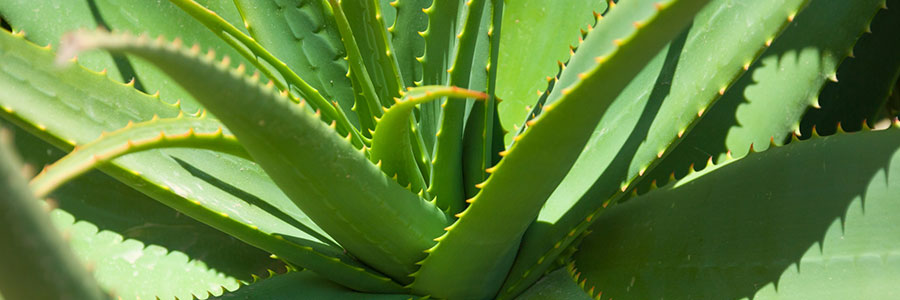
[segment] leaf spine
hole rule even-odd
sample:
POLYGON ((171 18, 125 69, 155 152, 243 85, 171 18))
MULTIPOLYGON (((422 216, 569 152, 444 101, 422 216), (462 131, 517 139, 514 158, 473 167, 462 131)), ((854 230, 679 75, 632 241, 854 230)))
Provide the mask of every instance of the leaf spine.
MULTIPOLYGON (((181 38, 177 37, 173 39, 174 40, 170 43, 170 47, 173 49, 180 49, 183 44, 183 42, 181 38)), ((160 37, 162 37, 161 35, 160 37)))

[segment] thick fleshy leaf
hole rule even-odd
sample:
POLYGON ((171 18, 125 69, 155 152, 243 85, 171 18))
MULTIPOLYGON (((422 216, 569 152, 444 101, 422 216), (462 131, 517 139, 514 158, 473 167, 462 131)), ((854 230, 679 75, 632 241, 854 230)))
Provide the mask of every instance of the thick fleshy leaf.
POLYGON ((381 103, 387 106, 393 103, 393 98, 400 98, 403 85, 396 56, 387 31, 382 11, 382 5, 378 2, 387 2, 387 0, 356 0, 352 1, 340 1, 343 12, 347 15, 351 29, 369 76, 375 88, 381 103))
POLYGON ((600 216, 575 257, 577 270, 586 281, 584 287, 602 295, 602 299, 644 298, 691 299, 703 298, 752 299, 784 298, 885 299, 900 296, 896 283, 900 278, 900 230, 897 226, 900 204, 896 196, 900 188, 900 137, 899 122, 894 129, 838 135, 796 142, 715 166, 610 209, 600 216))
MULTIPOLYGON (((93 266, 93 275, 103 287, 125 298, 152 298, 171 299, 175 296, 191 299, 190 293, 202 298, 210 292, 220 294, 223 288, 234 290, 239 281, 250 281, 253 274, 264 274, 267 269, 285 269, 281 261, 270 258, 269 254, 177 212, 98 171, 92 171, 57 190, 48 197, 49 201, 57 206, 50 215, 59 230, 67 232, 69 245, 73 247, 77 256, 93 266)), ((23 156, 23 160, 32 170, 61 158, 65 153, 21 130, 15 130, 14 134, 16 147, 23 156)))
MULTIPOLYGON (((436 205, 450 214, 460 213, 466 207, 463 179, 462 153, 466 108, 466 102, 447 100, 441 107, 440 126, 436 136, 429 193, 435 197, 436 205)), ((456 55, 452 66, 449 70, 449 85, 454 86, 469 87, 472 72, 480 68, 474 65, 476 57, 477 42, 480 34, 487 34, 480 31, 487 0, 474 0, 466 2, 466 17, 460 33, 458 37, 456 55)))
MULTIPOLYGON (((839 64, 852 50, 857 40, 865 31, 873 17, 882 6, 885 0, 866 0, 844 1, 812 0, 806 9, 799 13, 793 22, 734 85, 722 97, 697 124, 659 166, 652 171, 642 183, 642 189, 646 189, 654 179, 662 186, 674 171, 677 178, 684 175, 693 163, 698 167, 711 157, 716 161, 723 159, 729 154, 738 157, 745 155, 751 143, 756 150, 765 150, 771 141, 780 145, 794 132, 799 132, 801 118, 808 108, 817 105, 817 95, 829 78, 833 80, 839 64), (817 32, 830 32, 826 35, 818 35, 817 32), (771 107, 781 107, 775 111, 771 107)), ((846 101, 856 104, 859 100, 854 96, 846 101)))
POLYGON ((501 51, 498 63, 497 88, 497 97, 503 100, 499 105, 498 109, 503 127, 510 131, 505 137, 505 144, 511 144, 517 128, 523 124, 530 109, 547 88, 547 77, 555 77, 559 69, 559 64, 568 62, 572 49, 578 45, 583 33, 596 23, 595 15, 607 11, 607 0, 518 0, 508 2, 505 6, 502 28, 503 32, 500 42, 501 51))
POLYGON ((325 1, 279 1, 269 0, 261 1, 238 0, 234 2, 237 6, 248 30, 255 40, 294 71, 327 99, 338 102, 352 124, 359 125, 356 115, 350 112, 355 100, 351 81, 347 78, 348 66, 344 58, 346 54, 334 18, 325 1))
POLYGON ((394 17, 393 21, 389 22, 389 16, 392 10, 386 9, 381 10, 385 13, 385 19, 388 24, 393 24, 387 29, 391 36, 391 43, 395 49, 400 72, 405 87, 414 87, 418 81, 422 80, 422 65, 417 59, 424 54, 424 38, 419 34, 427 29, 428 18, 423 10, 431 4, 432 0, 394 0, 392 3, 387 0, 380 0, 383 6, 388 3, 395 8, 394 17))
MULTIPOLYGON (((371 116, 366 116, 360 115, 360 118, 373 117, 380 117, 382 112, 382 105, 389 106, 387 100, 394 100, 392 96, 387 99, 382 99, 376 90, 375 83, 370 75, 365 59, 359 45, 356 41, 356 37, 352 31, 350 22, 341 5, 338 0, 327 0, 331 6, 334 16, 336 24, 341 34, 341 39, 347 52, 346 60, 348 61, 350 71, 347 75, 351 77, 356 93, 356 108, 361 109, 364 105, 371 116)), ((378 75, 384 75, 378 70, 372 70, 378 75)), ((386 89, 381 89, 385 94, 390 92, 386 89)), ((375 62, 371 62, 375 65, 380 66, 375 62)), ((364 39, 369 37, 363 35, 364 39)))
MULTIPOLYGON (((556 259, 591 221, 591 216, 618 197, 666 153, 691 127, 744 71, 744 67, 754 60, 766 46, 768 40, 777 35, 790 23, 790 17, 805 6, 806 0, 772 0, 747 2, 748 6, 735 6, 731 0, 715 0, 694 18, 692 25, 654 58, 628 85, 594 129, 589 143, 569 172, 547 201, 535 223, 526 233, 521 250, 504 291, 513 294, 526 288, 548 269, 556 259), (711 40, 716 40, 717 47, 708 46, 711 40)), ((581 57, 597 47, 590 41, 600 34, 597 30, 610 19, 604 17, 581 45, 546 100, 547 105, 552 105, 570 82, 579 80, 577 75, 588 67, 583 63, 593 63, 590 57, 581 57)), ((616 5, 607 15, 613 14, 623 5, 616 5)))
POLYGON ((221 123, 203 116, 186 118, 181 115, 177 118, 156 120, 136 124, 130 124, 121 130, 103 136, 97 140, 80 147, 62 159, 47 167, 31 181, 30 185, 37 196, 42 198, 63 184, 90 170, 124 155, 153 149, 170 148, 185 148, 206 149, 229 154, 249 160, 249 156, 233 136, 224 134, 221 123))
POLYGON ((309 271, 296 271, 278 275, 273 274, 270 278, 260 279, 233 292, 228 293, 212 299, 230 300, 271 299, 309 299, 340 300, 347 299, 399 300, 416 299, 420 297, 410 295, 388 294, 370 294, 353 291, 329 281, 324 278, 309 271))
POLYGON ((173 251, 157 245, 149 245, 136 240, 123 238, 120 234, 109 231, 100 231, 96 225, 86 221, 76 221, 72 215, 62 210, 55 210, 50 213, 57 228, 69 237, 69 243, 78 258, 88 263, 95 277, 101 286, 112 292, 114 296, 129 299, 190 299, 194 297, 203 298, 210 294, 218 295, 229 290, 238 289, 239 281, 182 252, 173 251))
POLYGON ((500 158, 498 153, 504 149, 502 138, 503 133, 496 109, 496 86, 497 68, 490 68, 491 64, 496 66, 499 58, 499 45, 502 30, 501 26, 505 2, 501 0, 492 0, 484 7, 485 11, 482 16, 481 27, 475 50, 477 54, 474 60, 469 82, 469 89, 476 89, 485 88, 489 99, 472 103, 465 120, 465 127, 463 135, 462 161, 464 193, 464 199, 474 197, 479 189, 474 186, 487 179, 488 174, 485 170, 494 165, 500 158))
POLYGON ((90 275, 83 262, 76 258, 60 234, 52 225, 46 210, 30 191, 22 175, 21 165, 13 151, 13 142, 9 131, 0 128, 0 188, 4 192, 0 196, 0 237, 4 241, 0 246, 0 262, 4 266, 0 272, 0 293, 11 299, 37 298, 42 299, 109 299, 107 295, 90 275))
MULTIPOLYGON (((12 26, 13 30, 24 31, 28 34, 28 39, 40 45, 49 45, 58 46, 61 36, 68 31, 101 27, 111 30, 138 32, 147 32, 154 35, 163 35, 170 38, 180 37, 187 44, 199 44, 240 61, 241 57, 224 42, 206 30, 190 16, 167 1, 89 0, 12 0, 0 2, 0 13, 12 26)), ((160 97, 168 102, 181 100, 187 112, 196 112, 200 106, 170 78, 146 62, 128 57, 114 56, 104 53, 89 53, 79 57, 81 64, 94 71, 106 69, 110 77, 123 83, 135 78, 135 87, 148 93, 160 92, 160 97)), ((199 0, 201 4, 220 13, 233 24, 240 24, 235 7, 223 1, 211 0, 199 0)))
MULTIPOLYGON (((179 211, 302 267, 329 271, 324 273, 332 279, 361 289, 382 291, 397 287, 389 284, 388 278, 369 272, 347 255, 282 193, 258 166, 245 160, 213 152, 184 149, 167 149, 143 152, 121 158, 101 169, 117 179, 179 211)), ((54 64, 54 54, 3 31, 0 35, 0 50, 3 56, 0 62, 0 84, 5 92, 0 98, 0 115, 60 148, 68 150, 96 139, 102 132, 115 130, 125 126, 130 121, 150 120, 152 116, 175 117, 180 111, 179 106, 166 104, 155 97, 140 93, 129 86, 111 81, 103 75, 77 66, 62 68, 54 64)))
MULTIPOLYGON (((169 0, 205 26, 216 35, 226 42, 244 58, 259 68, 257 69, 270 78, 276 77, 273 72, 278 74, 283 81, 275 79, 271 82, 280 90, 293 96, 295 92, 301 97, 309 101, 311 108, 322 112, 324 116, 323 121, 337 121, 337 130, 342 134, 349 133, 352 137, 352 142, 358 147, 362 147, 365 143, 361 134, 353 124, 337 102, 325 99, 319 91, 302 78, 282 61, 276 57, 255 40, 214 12, 206 8, 193 0, 169 0)), ((176 44, 184 44, 181 40, 176 40, 176 44)), ((300 101, 293 97, 288 97, 296 102, 300 101)), ((230 57, 224 56, 226 60, 230 61, 230 57)), ((245 71, 246 67, 238 67, 245 71)))
POLYGON ((555 299, 562 300, 566 299, 579 300, 585 300, 592 299, 577 283, 570 272, 571 269, 561 268, 547 274, 532 286, 516 298, 518 300, 546 300, 555 299))
POLYGON ((260 85, 257 78, 246 77, 239 69, 231 70, 227 63, 216 62, 214 57, 202 56, 197 48, 189 49, 146 37, 98 32, 78 32, 69 37, 66 45, 75 51, 98 48, 138 55, 153 62, 180 82, 233 132, 254 159, 298 207, 356 257, 401 282, 408 281, 407 276, 415 270, 415 263, 425 257, 424 251, 432 246, 435 238, 448 223, 446 216, 438 208, 399 185, 373 164, 347 140, 302 106, 304 102, 296 104, 269 86, 260 85))
MULTIPOLYGON (((423 10, 427 16, 428 28, 421 35, 424 39, 424 52, 422 56, 416 59, 422 64, 422 79, 418 85, 446 85, 449 78, 447 70, 453 65, 454 51, 456 48, 458 27, 464 21, 460 19, 466 15, 464 2, 453 0, 433 0, 430 7, 423 10)), ((436 101, 420 106, 419 126, 429 156, 433 153, 436 140, 435 136, 440 126, 441 112, 441 101, 436 101)))
POLYGON ((585 71, 578 81, 567 87, 563 97, 550 108, 546 107, 544 112, 526 132, 521 135, 493 170, 477 195, 469 200, 470 204, 438 240, 438 245, 428 250, 429 254, 415 274, 414 290, 444 298, 482 298, 494 296, 505 278, 515 256, 521 236, 537 215, 548 196, 562 179, 586 143, 598 121, 612 102, 628 83, 666 43, 678 34, 707 2, 703 0, 676 0, 656 2, 624 2, 611 12, 605 24, 608 36, 598 36, 597 42, 610 45, 592 53, 593 68, 585 71), (466 264, 458 264, 458 257, 467 257, 466 264), (516 205, 509 205, 508 199, 516 199, 516 205))
MULTIPOLYGON (((411 89, 386 112, 380 120, 373 135, 372 147, 370 151, 370 159, 378 164, 385 173, 396 178, 397 182, 402 186, 408 186, 411 192, 416 193, 423 192, 426 186, 410 144, 412 127, 411 114, 416 106, 425 103, 446 97, 461 97, 457 101, 470 97, 474 99, 483 99, 487 96, 482 93, 453 87, 435 86, 426 86, 411 89)), ((425 195, 426 199, 432 198, 425 195)))
MULTIPOLYGON (((830 135, 837 131, 838 122, 842 129, 848 131, 858 131, 865 120, 870 127, 886 118, 896 117, 900 111, 900 102, 894 103, 887 102, 891 95, 900 96, 895 90, 895 85, 900 77, 900 51, 894 51, 900 48, 900 9, 882 9, 869 26, 870 34, 863 34, 852 50, 852 56, 845 59, 841 64, 836 75, 839 82, 827 82, 818 98, 819 109, 813 108, 808 109, 800 126, 801 137, 812 136, 812 127, 815 126, 817 134, 830 135)), ((886 0, 885 5, 890 8, 900 7, 900 0, 886 0)))

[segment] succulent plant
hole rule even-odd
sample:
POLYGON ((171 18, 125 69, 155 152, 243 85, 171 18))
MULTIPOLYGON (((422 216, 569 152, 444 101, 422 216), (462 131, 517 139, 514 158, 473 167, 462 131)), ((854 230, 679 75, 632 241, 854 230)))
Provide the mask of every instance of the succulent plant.
POLYGON ((862 298, 884 299, 900 297, 900 198, 900 129, 898 97, 891 94, 900 76, 900 12, 897 0, 466 0, 236 0, 232 1, 0 0, 0 56, 0 117, 16 138, 0 137, 0 226, 0 294, 9 299, 146 299, 435 298, 439 299, 862 298), (20 173, 15 151, 22 154, 29 183, 20 173))

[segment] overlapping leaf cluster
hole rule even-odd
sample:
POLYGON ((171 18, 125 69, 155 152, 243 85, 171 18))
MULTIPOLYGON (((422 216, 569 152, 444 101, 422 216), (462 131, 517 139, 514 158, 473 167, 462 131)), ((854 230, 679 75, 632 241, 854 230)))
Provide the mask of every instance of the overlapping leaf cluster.
POLYGON ((4 297, 149 298, 334 298, 559 299, 841 297, 897 297, 900 204, 897 200, 900 145, 897 97, 891 95, 900 73, 900 18, 893 0, 642 0, 602 1, 405 0, 125 1, 119 0, 41 1, 1 0, 0 17, 8 30, 0 33, 0 115, 17 137, 1 139, 3 182, 0 222, 0 292, 4 297), (46 166, 25 185, 12 145, 23 155, 27 168, 46 166))

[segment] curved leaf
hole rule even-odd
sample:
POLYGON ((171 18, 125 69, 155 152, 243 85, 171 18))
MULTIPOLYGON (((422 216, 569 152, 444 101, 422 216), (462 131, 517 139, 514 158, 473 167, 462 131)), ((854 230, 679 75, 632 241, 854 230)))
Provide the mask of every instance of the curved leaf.
POLYGON ((359 121, 354 113, 350 113, 355 101, 351 81, 347 78, 348 66, 344 59, 346 52, 340 40, 340 34, 326 1, 312 1, 236 0, 234 2, 240 12, 245 24, 253 39, 278 58, 305 80, 326 99, 338 102, 342 110, 346 113, 350 123, 359 126, 359 121))
MULTIPOLYGON (((431 181, 429 185, 429 193, 435 196, 435 202, 438 207, 452 215, 460 212, 466 207, 463 180, 462 152, 463 148, 463 136, 465 121, 466 103, 462 101, 448 101, 441 106, 440 126, 436 135, 432 168, 431 181)), ((486 0, 474 0, 466 2, 466 15, 462 31, 458 36, 456 56, 449 71, 449 85, 454 86, 469 87, 471 74, 476 67, 474 63, 476 58, 476 43, 479 37, 486 0)))
POLYGON ((384 15, 382 14, 380 2, 387 2, 387 0, 357 0, 353 1, 341 1, 340 5, 349 20, 354 20, 348 24, 357 43, 370 78, 375 88, 381 103, 388 107, 393 103, 393 99, 401 97, 401 92, 403 85, 400 75, 398 63, 385 25, 384 15))
POLYGON ((625 2, 612 11, 606 24, 619 25, 626 24, 628 29, 609 33, 621 41, 599 53, 592 69, 583 74, 579 82, 566 87, 565 96, 542 114, 518 140, 492 171, 479 193, 469 201, 469 207, 458 215, 459 220, 445 229, 447 233, 436 239, 439 243, 429 250, 430 254, 422 263, 422 267, 414 274, 413 290, 444 298, 483 298, 495 295, 507 274, 518 247, 521 236, 537 215, 544 202, 575 160, 599 120, 611 103, 627 84, 653 56, 660 49, 685 26, 695 13, 706 4, 706 0, 676 0, 660 2, 625 2), (466 263, 461 265, 457 262, 459 257, 467 257, 466 263), (508 199, 516 199, 515 205, 509 205, 508 199), (641 22, 642 26, 633 26, 634 21, 641 22))
POLYGON ((900 293, 894 282, 900 279, 900 229, 895 225, 900 215, 900 203, 897 198, 900 182, 896 174, 900 169, 900 128, 845 134, 796 142, 712 167, 610 209, 600 216, 575 257, 577 270, 587 280, 585 287, 602 294, 602 299, 643 298, 691 299, 702 298, 891 298, 900 293))
MULTIPOLYGON (((93 266, 93 274, 102 286, 125 298, 154 298, 159 296, 164 300, 172 299, 177 295, 182 299, 191 298, 191 293, 204 298, 208 293, 221 294, 223 288, 234 290, 239 281, 252 280, 253 274, 263 274, 269 269, 285 269, 281 260, 272 259, 268 253, 246 244, 235 238, 181 214, 98 171, 91 171, 47 196, 48 202, 58 207, 49 214, 59 230, 68 232, 68 243, 75 248, 75 254, 93 266), (142 276, 165 273, 164 281, 142 276), (147 252, 144 245, 154 245, 147 252)), ((65 153, 21 130, 15 130, 14 134, 16 147, 27 166, 41 166, 59 159, 65 153)))
MULTIPOLYGON (((425 183, 414 156, 410 143, 412 126, 410 116, 413 110, 417 105, 445 97, 459 97, 463 99, 470 97, 474 99, 483 99, 487 96, 482 93, 453 87, 435 86, 425 86, 412 89, 406 92, 403 98, 396 102, 391 108, 386 111, 380 120, 373 135, 372 147, 370 151, 370 159, 381 165, 381 169, 390 176, 395 176, 398 183, 402 186, 408 186, 411 192, 418 193, 426 188, 425 183)), ((426 199, 431 198, 426 195, 426 199)))
MULTIPOLYGON (((727 154, 737 157, 745 155, 751 144, 757 150, 765 150, 770 141, 780 145, 794 132, 799 133, 801 117, 808 108, 818 105, 818 95, 824 84, 835 75, 839 64, 850 52, 884 2, 883 0, 867 0, 845 1, 812 0, 806 9, 798 14, 792 23, 748 70, 722 97, 663 161, 642 182, 644 190, 654 180, 663 185, 674 171, 677 178, 686 173, 691 163, 699 166, 712 156, 714 160, 724 159, 727 154), (819 36, 818 32, 830 32, 819 36), (771 107, 781 107, 775 111, 771 107)), ((855 96, 847 101, 857 105, 858 101, 855 96)))
POLYGON ((136 38, 129 35, 114 35, 103 33, 78 32, 68 38, 73 51, 99 48, 138 55, 152 61, 178 80, 233 132, 253 157, 291 200, 345 248, 363 261, 401 282, 408 281, 407 275, 414 270, 416 262, 424 257, 423 251, 434 244, 433 240, 448 223, 445 215, 436 207, 403 188, 383 173, 345 139, 303 107, 304 101, 298 105, 252 78, 247 78, 238 70, 230 70, 227 63, 214 62, 214 57, 201 57, 198 49, 183 49, 177 45, 151 41, 146 37, 136 38), (325 156, 320 159, 309 160, 308 157, 325 156))
MULTIPOLYGON (((329 102, 314 88, 301 78, 283 62, 274 56, 257 42, 231 24, 227 22, 214 12, 202 6, 193 0, 169 0, 207 27, 215 34, 227 42, 244 57, 265 73, 269 79, 273 77, 263 63, 266 63, 278 72, 286 82, 274 81, 280 90, 290 93, 296 88, 300 96, 310 102, 313 108, 323 112, 328 120, 336 120, 339 131, 343 134, 349 133, 352 137, 351 141, 358 147, 365 145, 365 141, 357 129, 350 122, 347 116, 340 108, 336 102, 329 102)), ((288 97, 296 102, 293 97, 288 97)))
MULTIPOLYGON (((51 45, 58 48, 60 37, 66 32, 79 29, 103 27, 115 31, 147 32, 154 35, 162 35, 172 38, 178 37, 188 44, 200 44, 223 55, 227 55, 240 62, 244 62, 239 54, 216 36, 207 31, 191 17, 167 1, 91 0, 11 0, 0 2, 0 13, 12 26, 14 30, 27 32, 28 39, 40 45, 51 45)), ((82 65, 94 71, 107 70, 110 77, 119 82, 127 82, 133 78, 136 88, 151 94, 159 91, 160 97, 168 102, 181 100, 186 111, 196 112, 200 107, 186 91, 177 86, 173 80, 148 63, 125 56, 111 56, 105 53, 87 53, 79 58, 82 65)), ((228 21, 233 24, 239 24, 235 7, 218 0, 199 0, 200 3, 224 16, 229 17, 228 21)))
MULTIPOLYGON (((900 9, 882 9, 869 25, 870 34, 863 34, 852 50, 852 55, 841 63, 836 75, 839 82, 827 82, 818 97, 819 108, 808 108, 800 125, 801 137, 812 136, 812 127, 815 126, 817 134, 830 135, 837 131, 837 125, 840 124, 842 129, 848 131, 860 130, 864 121, 871 126, 886 118, 897 117, 898 110, 892 109, 888 100, 892 94, 899 95, 894 86, 900 78, 900 53, 893 50, 900 48, 900 13, 900 9)), ((891 8, 900 7, 900 0, 886 0, 885 6, 891 8)))
MULTIPOLYGON (((362 290, 381 291, 400 290, 399 286, 390 283, 390 279, 367 270, 350 257, 284 195, 257 165, 246 160, 212 152, 186 149, 165 149, 148 151, 121 158, 101 168, 106 173, 151 197, 189 216, 302 267, 329 271, 323 273, 331 279, 362 290)), ((61 69, 53 63, 54 55, 46 49, 42 49, 4 31, 0 31, 0 86, 6 92, 0 96, 0 115, 63 150, 94 141, 102 132, 122 128, 130 121, 150 120, 153 116, 174 117, 181 111, 178 105, 165 104, 155 97, 140 93, 130 86, 114 82, 104 76, 77 66, 61 69)))
POLYGON ((4 191, 0 195, 0 236, 4 241, 0 246, 0 261, 4 267, 0 269, 0 292, 14 299, 38 298, 47 299, 110 299, 90 275, 82 262, 76 259, 60 234, 52 225, 46 211, 34 197, 28 188, 22 175, 18 160, 12 152, 12 141, 8 131, 0 129, 0 183, 0 188, 4 191))
POLYGON ((37 197, 42 198, 61 185, 86 172, 91 169, 124 155, 154 149, 182 147, 213 150, 249 159, 249 156, 233 136, 223 134, 221 123, 200 116, 200 118, 185 118, 180 114, 178 118, 171 119, 153 120, 148 122, 128 125, 121 130, 103 136, 99 139, 78 148, 69 155, 47 167, 29 183, 37 197))
MULTIPOLYGON (((456 47, 457 38, 456 36, 461 19, 465 14, 464 1, 448 0, 433 0, 428 8, 424 9, 428 24, 427 29, 419 34, 424 38, 424 54, 417 59, 422 67, 422 81, 417 85, 446 85, 449 78, 447 71, 453 63, 453 51, 456 47)), ((421 105, 419 117, 419 129, 422 133, 426 149, 431 157, 436 141, 435 135, 440 125, 442 100, 421 105)))
MULTIPOLYGON (((772 0, 747 2, 740 6, 729 0, 716 0, 699 13, 690 27, 661 52, 638 74, 618 97, 594 129, 589 142, 572 168, 547 201, 534 224, 529 228, 505 291, 514 294, 534 282, 579 235, 590 224, 592 217, 609 204, 614 203, 640 178, 670 150, 691 127, 743 72, 746 67, 767 47, 767 41, 778 35, 790 22, 792 16, 806 5, 806 0, 772 0), (717 47, 709 47, 709 41, 717 40, 717 47)), ((607 46, 612 37, 603 37, 598 30, 611 20, 606 16, 587 37, 565 69, 546 100, 546 105, 551 106, 571 82, 578 81, 578 74, 593 63, 587 54, 607 46), (591 41, 602 39, 607 42, 597 43, 591 41)), ((624 6, 616 5, 607 15, 613 14, 624 6)), ((631 27, 632 23, 620 26, 631 27)))
MULTIPOLYGON (((597 22, 596 15, 607 11, 607 1, 601 0, 518 0, 506 2, 502 27, 504 33, 500 38, 500 54, 497 67, 497 97, 503 100, 499 104, 498 111, 503 128, 511 129, 522 125, 530 109, 547 87, 547 77, 557 76, 558 64, 567 62, 574 47, 578 45, 583 33, 597 22)), ((504 145, 509 145, 517 132, 512 130, 505 137, 504 145)))

